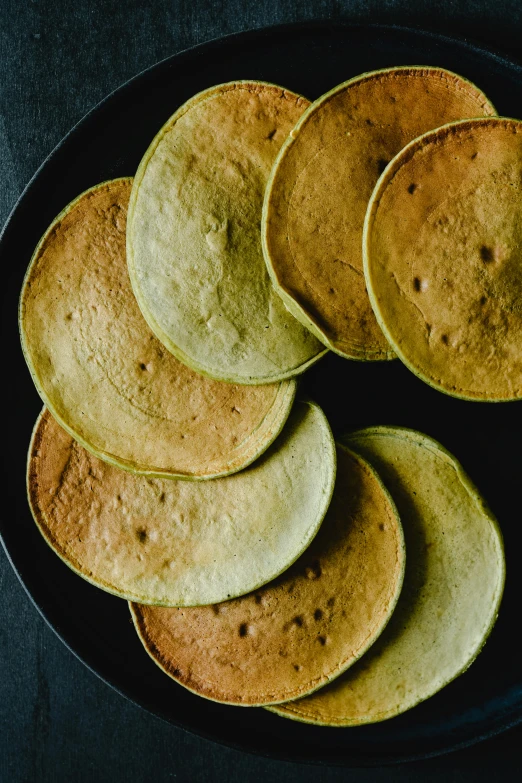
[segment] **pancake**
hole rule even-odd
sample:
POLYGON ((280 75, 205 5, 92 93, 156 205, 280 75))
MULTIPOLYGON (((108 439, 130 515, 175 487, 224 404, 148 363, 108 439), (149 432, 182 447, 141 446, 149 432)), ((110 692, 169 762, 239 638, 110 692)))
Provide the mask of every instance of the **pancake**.
POLYGON ((190 690, 211 700, 247 706, 281 702, 316 690, 351 666, 377 638, 391 615, 402 585, 404 566, 404 547, 401 527, 394 504, 375 473, 365 461, 342 446, 337 451, 337 478, 332 502, 318 535, 300 559, 277 580, 248 596, 214 606, 181 610, 132 605, 131 609, 138 634, 151 657, 168 675, 190 690))
POLYGON ((495 519, 456 459, 435 441, 422 434, 402 428, 378 427, 356 432, 343 441, 363 455, 379 472, 396 503, 403 523, 407 554, 406 570, 403 588, 393 616, 381 637, 361 661, 334 683, 312 696, 276 709, 282 716, 305 722, 334 726, 349 726, 385 720, 405 711, 431 696, 468 668, 483 647, 496 619, 504 585, 505 569, 501 532, 495 519))
POLYGON ((361 247, 364 218, 369 198, 380 174, 394 156, 412 139, 431 129, 462 118, 496 114, 493 106, 475 86, 458 75, 439 68, 408 66, 367 73, 341 84, 313 103, 303 115, 279 154, 271 175, 265 198, 262 229, 264 254, 273 282, 290 311, 307 326, 325 345, 346 358, 365 360, 386 360, 395 357, 375 318, 365 288, 361 247))
POLYGON ((177 358, 204 375, 233 383, 254 384, 276 381, 301 373, 324 354, 324 346, 288 312, 271 285, 261 252, 260 227, 263 197, 270 170, 280 146, 308 104, 307 100, 275 85, 243 81, 216 86, 197 95, 181 107, 162 128, 150 146, 138 168, 130 201, 127 249, 130 276, 139 305, 152 331, 177 358))
POLYGON ((27 272, 20 300, 20 325, 23 350, 38 392, 57 420, 76 440, 102 459, 129 470, 150 475, 202 479, 228 474, 244 468, 259 456, 276 437, 288 417, 295 393, 294 381, 248 388, 212 381, 201 377, 167 352, 145 323, 133 294, 126 267, 125 240, 126 214, 132 179, 121 179, 99 185, 78 197, 55 220, 38 245, 27 272))
POLYGON ((206 482, 191 482, 149 478, 122 471, 94 457, 71 438, 45 410, 36 424, 30 449, 28 468, 28 489, 31 508, 38 527, 51 547, 72 569, 92 583, 123 598, 168 606, 208 604, 244 594, 275 578, 300 556, 315 536, 329 505, 335 478, 335 449, 329 425, 321 409, 311 403, 297 403, 280 437, 261 459, 240 473, 206 482))
POLYGON ((505 401, 522 398, 522 121, 491 117, 453 124, 428 134, 413 142, 397 156, 381 178, 370 202, 365 227, 365 275, 374 311, 380 324, 397 355, 420 378, 442 392, 468 400, 505 401))

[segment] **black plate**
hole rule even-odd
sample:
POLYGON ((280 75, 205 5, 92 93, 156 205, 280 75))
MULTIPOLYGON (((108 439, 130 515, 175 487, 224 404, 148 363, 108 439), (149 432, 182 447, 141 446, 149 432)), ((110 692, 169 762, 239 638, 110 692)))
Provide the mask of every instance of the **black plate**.
POLYGON ((4 279, 4 390, 8 386, 8 449, 4 449, 4 492, 9 492, 11 513, 0 522, 3 542, 14 569, 40 612, 68 647, 101 678, 136 703, 176 725, 216 741, 269 756, 304 761, 345 764, 381 764, 442 753, 488 737, 522 720, 522 670, 517 646, 512 642, 511 629, 519 625, 522 575, 516 559, 521 546, 519 486, 522 478, 522 409, 516 404, 479 404, 452 399, 423 384, 398 362, 374 365, 351 362, 330 355, 308 373, 302 386, 323 405, 336 433, 371 424, 389 423, 413 427, 434 436, 456 455, 484 493, 501 522, 506 544, 509 575, 500 617, 486 648, 470 671, 427 702, 398 718, 372 726, 344 729, 312 727, 282 719, 263 710, 226 707, 196 697, 167 678, 146 655, 132 628, 126 603, 95 588, 72 573, 50 550, 34 526, 25 498, 25 461, 30 432, 41 406, 23 361, 17 335, 17 301, 22 279, 34 246, 52 219, 76 194, 105 179, 133 174, 153 135, 181 103, 203 88, 234 79, 256 79, 279 83, 313 99, 357 73, 388 66, 410 64, 434 64, 454 70, 476 82, 492 99, 500 114, 522 117, 522 67, 468 43, 409 29, 322 23, 270 28, 210 42, 165 60, 124 85, 93 110, 65 137, 30 182, 11 215, 0 242, 0 258, 4 279))

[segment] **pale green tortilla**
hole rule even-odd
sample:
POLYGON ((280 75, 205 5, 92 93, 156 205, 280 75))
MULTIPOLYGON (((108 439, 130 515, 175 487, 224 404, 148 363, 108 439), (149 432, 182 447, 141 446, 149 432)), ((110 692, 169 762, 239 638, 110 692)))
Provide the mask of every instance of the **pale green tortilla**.
POLYGON ((353 433, 342 440, 366 458, 379 473, 398 507, 404 531, 407 557, 403 589, 392 618, 376 644, 349 672, 314 695, 276 708, 277 714, 300 721, 332 726, 351 726, 385 720, 405 711, 431 696, 469 667, 479 653, 495 623, 504 587, 505 571, 502 536, 497 522, 458 462, 438 443, 425 435, 403 428, 377 427, 353 433))
POLYGON ((201 482, 154 479, 125 472, 94 457, 61 429, 46 409, 37 422, 30 447, 28 469, 29 502, 37 525, 51 547, 77 573, 99 587, 126 599, 166 606, 202 605, 226 600, 258 588, 287 569, 312 542, 327 511, 334 486, 336 462, 335 447, 327 419, 316 404, 300 402, 295 405, 283 432, 271 447, 255 464, 232 476, 201 482))
POLYGON ((234 82, 205 90, 180 108, 159 132, 138 167, 130 200, 127 239, 127 254, 131 281, 138 303, 152 331, 177 358, 203 375, 232 383, 257 384, 281 380, 300 374, 325 353, 325 347, 290 314, 272 286, 262 255, 260 227, 264 191, 273 162, 283 142, 309 102, 283 88, 259 82, 234 82))

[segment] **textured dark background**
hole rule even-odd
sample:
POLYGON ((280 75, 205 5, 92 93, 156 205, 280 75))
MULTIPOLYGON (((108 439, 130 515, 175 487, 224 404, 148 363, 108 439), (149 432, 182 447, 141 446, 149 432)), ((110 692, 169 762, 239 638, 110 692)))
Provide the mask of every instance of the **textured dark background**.
MULTIPOLYGON (((0 0, 0 226, 4 222, 14 202, 42 160, 88 109, 127 79, 158 60, 187 47, 221 35, 266 25, 320 18, 392 23, 422 27, 479 41, 522 60, 522 3, 518 0, 490 0, 483 2, 440 0, 261 0, 252 3, 245 0, 84 0, 74 3, 63 0, 0 0)), ((522 726, 470 749, 438 759, 385 769, 349 770, 307 767, 252 757, 200 740, 151 717, 113 692, 74 658, 43 622, 19 584, 4 554, 0 553, 0 783, 18 783, 132 781, 280 781, 294 782, 353 781, 364 783, 404 781, 513 781, 522 779, 522 726)))

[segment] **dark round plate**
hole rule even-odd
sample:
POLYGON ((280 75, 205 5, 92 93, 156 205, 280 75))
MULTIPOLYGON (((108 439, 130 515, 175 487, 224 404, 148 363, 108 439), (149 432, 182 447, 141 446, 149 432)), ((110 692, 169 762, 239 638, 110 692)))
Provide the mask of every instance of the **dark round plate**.
POLYGON ((38 239, 58 212, 81 191, 103 180, 133 173, 154 134, 179 105, 195 93, 214 84, 239 79, 257 79, 281 84, 314 99, 342 81, 362 72, 393 65, 434 64, 453 70, 476 82, 493 101, 501 115, 522 116, 522 67, 468 43, 418 31, 392 27, 318 23, 280 27, 245 33, 204 44, 163 61, 124 85, 89 113, 62 141, 31 180, 11 216, 0 241, 0 256, 4 279, 4 386, 7 390, 3 474, 10 510, 1 521, 3 543, 16 573, 40 612, 64 642, 87 666, 123 695, 170 722, 205 737, 242 749, 285 759, 346 765, 381 764, 443 753, 488 737, 522 720, 522 668, 511 630, 519 624, 522 575, 516 558, 521 546, 519 487, 522 475, 522 410, 516 403, 494 404, 469 403, 442 395, 417 379, 398 362, 374 365, 345 361, 331 354, 305 376, 302 388, 322 404, 336 433, 372 424, 401 424, 432 434, 457 456, 495 510, 504 531, 508 564, 507 588, 498 623, 484 651, 468 672, 430 700, 398 718, 373 726, 343 729, 318 728, 284 720, 264 710, 228 707, 198 698, 166 677, 145 653, 132 627, 126 603, 97 589, 76 576, 50 550, 32 522, 25 495, 25 462, 30 433, 41 406, 23 361, 17 334, 17 300, 24 273, 38 239))

